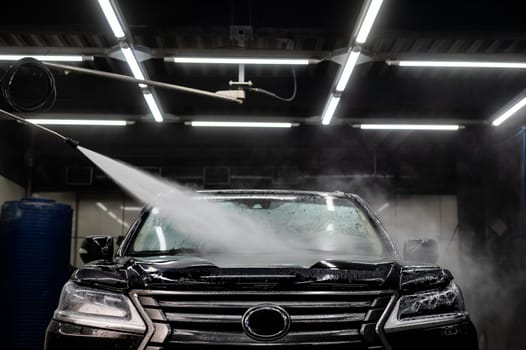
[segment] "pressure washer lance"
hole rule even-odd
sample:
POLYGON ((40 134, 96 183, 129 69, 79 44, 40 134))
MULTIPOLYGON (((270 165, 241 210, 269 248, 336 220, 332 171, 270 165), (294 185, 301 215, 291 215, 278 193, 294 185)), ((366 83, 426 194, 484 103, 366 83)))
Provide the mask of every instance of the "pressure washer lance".
POLYGON ((0 108, 0 115, 16 120, 16 121, 25 125, 29 125, 45 131, 58 137, 62 140, 68 145, 73 148, 77 148, 79 145, 79 141, 69 138, 57 132, 47 128, 41 125, 28 121, 22 117, 16 115, 12 113, 6 111, 0 108))

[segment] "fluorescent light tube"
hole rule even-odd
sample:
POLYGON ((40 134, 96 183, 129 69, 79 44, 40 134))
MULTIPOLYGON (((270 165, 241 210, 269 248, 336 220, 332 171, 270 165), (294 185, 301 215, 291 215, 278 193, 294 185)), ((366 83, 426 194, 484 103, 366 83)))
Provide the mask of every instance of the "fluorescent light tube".
MULTIPOLYGON (((121 50, 130 69, 134 77, 137 79, 145 80, 145 77, 139 64, 134 54, 132 49, 128 47, 121 47, 121 50)), ((144 88, 148 87, 147 86, 147 85, 141 83, 140 82, 139 87, 144 88)))
POLYGON ((360 28, 356 38, 356 42, 361 44, 365 43, 370 32, 384 0, 371 0, 370 4, 367 10, 365 17, 360 26, 360 28))
POLYGON ((111 28, 115 37, 118 39, 122 39, 125 37, 125 33, 121 24, 118 19, 117 15, 110 1, 111 0, 97 0, 105 16, 107 21, 111 28))
POLYGON ((322 116, 322 124, 325 125, 329 125, 332 119, 336 109, 340 101, 340 97, 339 97, 332 95, 331 96, 322 116))
POLYGON ((429 67, 458 68, 490 68, 513 69, 526 69, 526 62, 501 62, 479 61, 435 61, 431 60, 427 61, 411 60, 388 60, 386 64, 393 65, 397 65, 401 67, 429 67))
POLYGON ((526 105, 526 97, 523 98, 508 109, 492 122, 493 126, 498 126, 500 125, 521 109, 526 105))
MULTIPOLYGON (((145 80, 145 77, 139 64, 134 54, 132 49, 128 47, 121 47, 121 52, 122 52, 127 63, 133 75, 136 79, 145 80)), ((142 88, 146 88, 147 86, 148 85, 142 84, 138 84, 142 88)))
POLYGON ((29 122, 34 124, 45 125, 60 125, 83 126, 126 126, 128 121, 122 120, 94 120, 88 119, 90 120, 76 119, 25 119, 29 122))
POLYGON ((153 96, 150 92, 144 92, 143 95, 148 106, 156 122, 163 122, 163 117, 161 112, 153 96))
POLYGON ((199 127, 237 127, 260 128, 290 128, 293 126, 292 123, 280 122, 239 122, 217 121, 192 121, 190 126, 199 127))
POLYGON ((361 124, 360 127, 361 129, 376 130, 435 130, 452 131, 459 130, 460 126, 459 125, 439 124, 434 125, 430 124, 361 124))
POLYGON ((338 82, 336 86, 336 91, 343 92, 351 76, 353 70, 356 65, 357 62, 360 55, 360 51, 351 51, 349 55, 348 56, 343 69, 339 78, 338 82))
POLYGON ((0 54, 0 61, 16 61, 28 57, 36 59, 42 61, 68 62, 79 62, 84 61, 93 60, 93 56, 71 55, 33 55, 29 54, 25 55, 0 54))
POLYGON ((272 65, 306 65, 310 64, 309 59, 290 59, 268 58, 228 58, 224 57, 220 58, 206 57, 166 57, 165 61, 180 63, 207 64, 249 64, 272 65))

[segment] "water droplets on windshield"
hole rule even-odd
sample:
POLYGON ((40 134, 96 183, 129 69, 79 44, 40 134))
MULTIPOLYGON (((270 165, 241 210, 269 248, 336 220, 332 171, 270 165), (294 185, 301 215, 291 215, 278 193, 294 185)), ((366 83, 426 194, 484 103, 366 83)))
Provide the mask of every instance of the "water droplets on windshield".
POLYGON ((309 260, 313 262, 333 256, 351 255, 378 256, 382 253, 377 247, 373 249, 359 240, 353 239, 375 231, 372 227, 366 227, 368 221, 359 215, 364 215, 361 211, 351 206, 346 210, 335 204, 335 199, 328 197, 325 202, 313 202, 299 201, 293 196, 271 196, 263 200, 241 194, 233 201, 229 198, 214 197, 213 201, 222 200, 215 203, 204 196, 203 200, 196 200, 196 194, 179 185, 151 175, 126 164, 79 146, 80 151, 100 168, 128 193, 147 205, 156 208, 156 214, 151 215, 152 219, 144 226, 134 244, 143 241, 144 250, 166 250, 194 244, 207 246, 212 253, 229 257, 233 263, 243 263, 239 259, 259 260, 263 257, 269 257, 269 265, 281 260, 309 260), (146 230, 142 238, 142 230, 146 230), (353 235, 345 234, 351 231, 353 235))

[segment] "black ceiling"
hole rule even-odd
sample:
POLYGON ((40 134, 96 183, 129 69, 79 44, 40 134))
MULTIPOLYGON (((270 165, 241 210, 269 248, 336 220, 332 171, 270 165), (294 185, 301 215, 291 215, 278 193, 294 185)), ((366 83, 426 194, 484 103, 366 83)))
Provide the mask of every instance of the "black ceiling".
MULTIPOLYGON (((358 66, 336 115, 339 120, 431 118, 484 121, 524 88, 525 71, 485 70, 402 69, 385 65, 384 60, 401 56, 422 55, 439 57, 444 54, 474 54, 520 58, 526 50, 526 26, 523 16, 523 3, 519 1, 456 1, 386 0, 365 48, 373 60, 358 66)), ((155 58, 182 50, 284 50, 313 55, 330 55, 332 51, 346 46, 362 5, 362 1, 334 1, 313 4, 303 1, 216 0, 212 1, 120 1, 119 5, 131 31, 134 45, 148 47, 155 58), (253 25, 253 38, 241 49, 229 37, 231 25, 253 25)), ((21 1, 1 3, 0 48, 1 52, 79 52, 95 55, 95 61, 79 65, 130 75, 127 65, 105 55, 117 44, 95 0, 71 1, 35 2, 21 1)), ((166 114, 184 119, 218 116, 280 118, 307 122, 321 113, 338 68, 334 62, 326 61, 318 64, 296 68, 299 89, 296 99, 288 104, 266 96, 250 94, 243 105, 165 90, 157 90, 162 108, 166 114)), ((58 96, 56 104, 50 113, 111 115, 124 114, 129 119, 145 120, 148 112, 139 90, 134 85, 105 79, 56 71, 58 96)), ((228 88, 228 81, 237 78, 237 67, 167 64, 159 57, 145 61, 145 68, 152 79, 214 91, 228 88)), ((293 84, 291 67, 247 67, 246 76, 258 86, 287 97, 292 91, 293 84)), ((2 62, 0 68, 5 71, 10 63, 2 62)))
MULTIPOLYGON (((294 101, 286 103, 261 95, 250 94, 243 105, 166 90, 156 89, 163 111, 176 122, 154 126, 137 85, 84 75, 55 71, 58 94, 56 105, 47 113, 62 116, 88 115, 99 118, 123 117, 138 122, 125 128, 53 127, 67 135, 79 139, 85 146, 136 165, 162 168, 163 175, 177 179, 199 177, 207 167, 226 166, 237 179, 274 177, 283 169, 295 169, 306 176, 340 176, 372 174, 420 183, 424 187, 454 190, 459 160, 503 137, 501 130, 477 125, 484 122, 525 87, 526 70, 415 69, 391 67, 384 63, 387 58, 414 57, 471 57, 522 60, 526 52, 526 23, 523 18, 525 4, 519 1, 476 1, 386 0, 364 50, 372 60, 357 67, 336 114, 335 127, 319 128, 319 118, 339 67, 332 61, 296 68, 299 93, 294 101), (469 127, 457 133, 366 132, 339 124, 372 119, 377 120, 425 119, 462 120, 469 127), (195 118, 218 118, 232 116, 262 120, 267 118, 299 121, 302 126, 289 130, 198 130, 185 126, 180 121, 195 118)), ((363 0, 314 3, 303 1, 217 0, 211 1, 120 1, 119 5, 130 29, 134 46, 146 48, 154 57, 143 64, 152 79, 213 91, 227 88, 229 80, 237 78, 237 68, 229 66, 179 65, 164 62, 161 57, 183 51, 216 50, 271 52, 327 57, 335 50, 345 48, 363 4, 363 0), (253 37, 241 49, 238 42, 229 40, 232 25, 253 25, 253 37)), ((82 62, 79 66, 130 75, 126 64, 107 55, 117 44, 95 0, 44 2, 0 1, 0 53, 81 53, 95 56, 94 62, 82 62)), ((45 134, 17 126, 21 136, 13 134, 14 122, 0 122, 0 135, 9 135, 19 143, 8 142, 12 150, 17 149, 19 168, 26 168, 36 190, 64 190, 66 167, 88 166, 89 162, 45 134)), ((247 67, 246 77, 261 87, 285 96, 292 92, 293 83, 291 67, 247 67)), ((518 117, 506 124, 507 131, 518 126, 523 118, 518 117)), ((0 74, 9 67, 9 62, 0 62, 0 74)), ((15 163, 9 160, 0 165, 8 168, 15 163)))

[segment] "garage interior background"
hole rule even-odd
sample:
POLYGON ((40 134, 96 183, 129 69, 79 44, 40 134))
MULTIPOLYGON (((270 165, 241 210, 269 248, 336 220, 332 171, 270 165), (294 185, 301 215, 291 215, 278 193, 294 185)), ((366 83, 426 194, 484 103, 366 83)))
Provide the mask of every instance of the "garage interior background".
MULTIPOLYGON (((120 45, 133 46, 146 78, 213 91, 229 89, 228 81, 238 79, 238 65, 182 64, 166 61, 166 57, 212 56, 308 58, 322 61, 307 65, 245 65, 245 78, 281 96, 291 95, 297 77, 296 99, 286 103, 263 94, 249 93, 242 105, 161 89, 151 89, 164 122, 156 122, 137 85, 63 71, 54 71, 57 87, 56 104, 46 113, 25 115, 30 118, 127 120, 127 126, 51 126, 93 150, 194 188, 281 188, 352 191, 363 196, 378 214, 399 244, 409 237, 434 237, 441 243, 441 264, 451 268, 462 282, 471 311, 488 349, 522 349, 521 330, 525 329, 526 301, 519 291, 524 286, 525 144, 523 129, 525 118, 521 111, 497 128, 490 124, 500 110, 521 95, 526 77, 525 69, 400 67, 386 64, 387 60, 443 60, 525 62, 526 30, 520 2, 385 0, 368 40, 361 46, 362 60, 354 70, 329 126, 320 122, 341 69, 335 56, 346 55, 353 29, 363 7, 363 1, 333 1, 316 7, 302 1, 119 2, 119 8, 127 26, 125 41, 116 39, 95 1, 84 0, 72 2, 3 2, 0 7, 5 16, 0 27, 0 55, 82 55, 90 59, 70 65, 130 75, 130 69, 120 53, 120 45), (364 123, 454 124, 464 126, 456 131, 363 130, 355 126, 364 123), (201 128, 190 126, 189 121, 211 121, 295 122, 292 128, 201 128)), ((0 122, 0 202, 32 196, 56 199, 74 207, 71 264, 81 265, 77 252, 82 238, 92 233, 123 235, 140 207, 79 153, 62 145, 55 138, 3 118, 0 122)), ((14 62, 0 61, 2 73, 14 62)))

